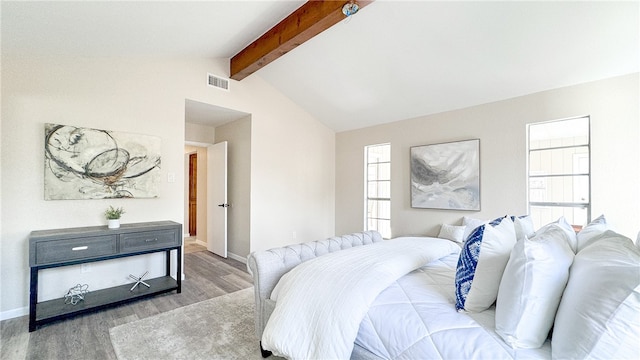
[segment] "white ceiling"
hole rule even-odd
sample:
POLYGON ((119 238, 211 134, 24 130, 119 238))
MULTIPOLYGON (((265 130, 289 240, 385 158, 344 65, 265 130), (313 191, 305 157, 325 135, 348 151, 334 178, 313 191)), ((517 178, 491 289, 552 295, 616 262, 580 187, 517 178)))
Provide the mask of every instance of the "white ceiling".
POLYGON ((2 51, 36 54, 68 54, 82 56, 198 56, 216 58, 229 58, 301 5, 304 1, 102 1, 10 1, 2 0, 2 51))
POLYGON ((210 125, 216 126, 224 124, 250 116, 250 114, 231 109, 188 99, 185 100, 185 118, 187 122, 191 123, 212 126, 210 125))
MULTIPOLYGON (((253 74, 263 78, 332 129, 342 131, 456 109, 551 89, 640 71, 639 1, 621 2, 482 2, 383 1, 379 0, 253 74)), ((153 2, 148 1, 128 2, 113 1, 91 2, 1 2, 2 52, 32 55, 45 53, 84 56, 194 56, 217 58, 229 58, 301 5, 303 1, 263 1, 153 2)), ((187 101, 187 113, 206 113, 197 123, 221 123, 217 115, 229 117, 229 111, 216 107, 187 101)))

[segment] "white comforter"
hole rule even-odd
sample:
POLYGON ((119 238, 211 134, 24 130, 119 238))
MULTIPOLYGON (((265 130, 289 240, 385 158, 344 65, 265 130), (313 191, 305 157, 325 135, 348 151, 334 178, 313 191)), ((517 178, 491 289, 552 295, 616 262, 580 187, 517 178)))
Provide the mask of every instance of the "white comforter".
POLYGON ((386 359, 551 359, 550 341, 546 342, 543 347, 536 349, 511 349, 495 332, 495 312, 494 308, 475 314, 456 311, 454 281, 458 255, 450 255, 436 261, 431 262, 399 279, 381 293, 372 304, 367 314, 361 323, 356 343, 381 358, 386 359))
POLYGON ((276 306, 264 330, 261 346, 277 355, 293 359, 348 359, 351 354, 358 331, 360 323, 378 294, 402 276, 429 262, 460 251, 459 246, 447 240, 431 238, 402 238, 360 247, 356 247, 321 256, 301 264, 282 277, 270 297, 276 301, 276 306))

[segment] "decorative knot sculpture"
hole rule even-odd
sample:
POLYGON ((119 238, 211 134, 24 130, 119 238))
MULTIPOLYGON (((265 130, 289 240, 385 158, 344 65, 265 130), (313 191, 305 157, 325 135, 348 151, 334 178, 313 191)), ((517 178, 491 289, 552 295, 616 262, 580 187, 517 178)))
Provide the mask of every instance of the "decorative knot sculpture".
POLYGON ((66 304, 70 304, 75 305, 80 301, 84 300, 84 296, 88 293, 88 284, 80 285, 82 284, 77 284, 77 285, 69 289, 67 293, 64 297, 66 304))

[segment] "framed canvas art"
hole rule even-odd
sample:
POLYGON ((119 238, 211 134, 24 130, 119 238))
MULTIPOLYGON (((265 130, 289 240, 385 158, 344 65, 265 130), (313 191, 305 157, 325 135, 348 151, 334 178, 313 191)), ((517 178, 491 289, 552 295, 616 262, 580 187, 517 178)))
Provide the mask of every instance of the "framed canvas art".
POLYGON ((45 200, 132 198, 153 198, 158 196, 161 141, 159 137, 55 124, 45 124, 45 141, 44 145, 45 155, 44 194, 45 200))
POLYGON ((412 147, 410 151, 411 192, 411 206, 415 208, 480 211, 480 188, 479 139, 469 140, 412 147))

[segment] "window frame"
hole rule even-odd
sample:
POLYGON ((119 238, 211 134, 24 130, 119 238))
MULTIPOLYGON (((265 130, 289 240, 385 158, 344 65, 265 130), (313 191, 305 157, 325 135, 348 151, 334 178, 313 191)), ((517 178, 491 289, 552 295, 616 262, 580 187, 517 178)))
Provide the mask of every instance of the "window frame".
POLYGON ((378 143, 364 146, 364 231, 374 230, 379 232, 383 238, 387 239, 391 238, 391 143, 378 143), (383 197, 379 196, 373 197, 369 197, 370 191, 369 190, 370 183, 387 182, 389 183, 389 197, 383 197), (389 212, 388 218, 379 216, 378 212, 376 217, 371 216, 370 202, 377 201, 388 202, 389 212), (379 165, 382 164, 389 164, 389 179, 380 179, 377 175, 374 179, 370 178, 369 167, 371 165, 379 165), (372 161, 369 157, 369 149, 382 146, 388 147, 388 153, 389 157, 388 161, 372 161), (380 224, 388 221, 388 231, 381 230, 380 224), (376 222, 376 227, 370 226, 371 222, 376 222))
MULTIPOLYGON (((558 209, 565 208, 573 208, 586 209, 586 223, 591 222, 592 192, 592 183, 591 128, 591 120, 589 115, 561 119, 527 124, 527 156, 526 169, 527 183, 526 187, 528 214, 532 214, 532 207, 543 208, 554 208, 558 209), (586 143, 568 145, 541 147, 531 148, 531 126, 536 126, 580 119, 586 119, 587 133, 586 143), (531 201, 531 187, 532 179, 555 178, 572 178, 574 184, 577 178, 587 177, 587 201, 582 202, 570 201, 531 201), (587 154, 588 162, 588 171, 568 173, 532 174, 531 167, 531 163, 532 153, 537 152, 570 149, 576 149, 578 148, 586 148, 587 152, 574 154, 574 155, 587 154)), ((575 230, 579 230, 583 224, 572 224, 575 230)))

